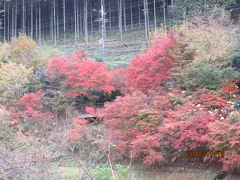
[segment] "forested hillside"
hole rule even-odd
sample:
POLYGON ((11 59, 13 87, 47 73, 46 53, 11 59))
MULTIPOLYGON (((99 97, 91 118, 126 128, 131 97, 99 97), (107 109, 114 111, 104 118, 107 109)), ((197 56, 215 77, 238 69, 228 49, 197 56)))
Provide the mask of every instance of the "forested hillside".
POLYGON ((0 64, 0 180, 151 180, 210 180, 215 179, 240 180, 240 21, 239 0, 168 0, 43 0, 0 0, 2 10, 0 18, 1 23, 0 64))
POLYGON ((122 33, 128 31, 126 30, 141 28, 146 30, 146 39, 151 28, 152 27, 157 27, 162 23, 166 25, 185 18, 193 11, 202 11, 207 7, 212 7, 216 5, 224 7, 227 7, 238 3, 238 1, 232 0, 225 1, 217 0, 200 0, 196 2, 185 0, 101 0, 20 0, 1 0, 1 8, 4 10, 1 12, 2 30, 2 36, 3 40, 8 41, 16 37, 21 33, 27 34, 40 43, 41 41, 51 39, 55 45, 62 41, 66 42, 70 37, 70 35, 74 34, 76 43, 84 39, 85 43, 88 44, 88 37, 90 33, 96 33, 100 30, 101 32, 101 22, 105 22, 103 27, 106 31, 119 30, 120 35, 120 39, 122 39, 122 33), (103 8, 103 16, 102 12, 101 8, 103 8))

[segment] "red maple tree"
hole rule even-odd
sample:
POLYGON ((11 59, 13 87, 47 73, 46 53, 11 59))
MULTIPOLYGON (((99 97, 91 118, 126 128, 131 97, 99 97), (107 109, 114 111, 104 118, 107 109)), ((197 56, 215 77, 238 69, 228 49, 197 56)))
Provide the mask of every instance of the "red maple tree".
POLYGON ((18 125, 21 123, 28 123, 35 122, 52 119, 52 114, 49 112, 47 110, 44 106, 41 101, 44 95, 45 94, 41 92, 38 92, 34 93, 30 93, 26 94, 20 99, 18 103, 15 107, 11 109, 11 113, 10 118, 12 121, 12 123, 13 127, 18 128, 18 125))
POLYGON ((165 36, 155 44, 149 48, 145 54, 140 56, 136 56, 130 63, 129 67, 128 68, 128 84, 132 89, 139 90, 144 90, 144 91, 151 88, 157 88, 161 87, 172 74, 172 73, 171 69, 174 67, 176 62, 174 58, 171 56, 170 49, 174 47, 175 43, 174 37, 169 34, 169 35, 165 36))
POLYGON ((67 89, 67 94, 72 97, 76 97, 82 94, 86 94, 90 90, 110 92, 114 90, 114 88, 111 84, 111 73, 107 69, 104 64, 97 62, 89 60, 85 57, 82 51, 80 51, 72 55, 64 57, 58 57, 51 59, 46 69, 45 73, 49 78, 53 79, 58 77, 62 83, 67 89))

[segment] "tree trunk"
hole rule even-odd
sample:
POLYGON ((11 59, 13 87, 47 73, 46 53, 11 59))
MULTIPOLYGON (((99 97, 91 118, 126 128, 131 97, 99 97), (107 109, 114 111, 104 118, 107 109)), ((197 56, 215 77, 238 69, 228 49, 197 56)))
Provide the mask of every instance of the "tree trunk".
POLYGON ((148 11, 147 13, 148 9, 147 4, 147 0, 144 0, 144 15, 145 29, 145 36, 148 41, 149 29, 149 27, 148 24, 149 26, 148 21, 148 11))
POLYGON ((130 0, 130 8, 131 22, 131 29, 135 28, 133 26, 133 13, 132 0, 130 0))
POLYGON ((11 17, 12 15, 11 22, 12 20, 11 34, 11 39, 15 38, 14 37, 14 26, 15 28, 14 21, 15 23, 14 18, 15 18, 14 11, 14 6, 12 6, 12 10, 11 17))
POLYGON ((56 6, 56 33, 57 35, 56 36, 58 40, 59 38, 59 17, 58 4, 56 6))
POLYGON ((17 38, 17 21, 18 23, 17 19, 18 15, 17 17, 18 10, 17 5, 18 7, 18 4, 16 0, 15 7, 15 38, 17 38))
POLYGON ((148 0, 146 0, 146 6, 147 12, 146 10, 147 17, 147 21, 148 35, 149 35, 150 30, 150 26, 149 13, 149 9, 148 0))
POLYGON ((118 18, 119 23, 119 27, 120 37, 121 42, 123 39, 123 34, 122 30, 123 32, 122 23, 122 0, 118 0, 118 8, 119 6, 118 10, 119 8, 118 13, 119 11, 118 15, 119 19, 118 18))
POLYGON ((35 37, 37 42, 38 40, 38 7, 36 6, 35 10, 36 14, 35 12, 35 19, 36 17, 35 22, 35 37))
POLYGON ((88 47, 88 0, 85 0, 84 3, 84 26, 85 38, 85 42, 88 47))
POLYGON ((7 25, 6 20, 6 0, 4 0, 4 42, 6 42, 6 23, 7 25))
POLYGON ((10 4, 8 2, 8 11, 7 9, 8 15, 8 41, 10 41, 10 4))
POLYGON ((26 29, 25 25, 26 27, 25 20, 25 0, 22 0, 22 4, 23 2, 22 7, 22 24, 23 32, 25 35, 26 31, 26 29))
POLYGON ((154 0, 154 27, 156 31, 157 26, 157 22, 156 19, 157 21, 156 14, 156 0, 154 0))
POLYGON ((57 43, 56 28, 56 0, 52 1, 54 2, 53 9, 53 28, 54 34, 53 32, 54 36, 54 44, 56 47, 57 43))
POLYGON ((139 28, 141 28, 141 11, 142 13, 140 2, 139 1, 141 0, 138 0, 138 14, 139 24, 139 28))
POLYGON ((105 7, 104 0, 101 0, 101 19, 100 17, 101 25, 101 42, 100 40, 101 45, 102 57, 106 56, 105 55, 105 40, 106 34, 105 29, 106 31, 105 24, 106 21, 105 16, 105 7))
POLYGON ((33 37, 33 1, 31 1, 31 32, 30 32, 32 39, 33 37))
POLYGON ((126 0, 123 0, 123 6, 124 20, 124 31, 126 32, 127 31, 127 27, 126 16, 126 0))
POLYGON ((93 34, 93 13, 92 9, 90 14, 91 24, 91 34, 93 34))
POLYGON ((111 0, 109 0, 109 26, 110 32, 112 29, 112 19, 111 6, 111 0))
POLYGON ((84 21, 82 17, 82 7, 81 9, 82 5, 80 0, 78 7, 79 9, 78 13, 79 19, 78 23, 79 21, 78 27, 80 28, 78 29, 79 35, 79 39, 80 41, 80 37, 83 36, 83 21, 84 21))
POLYGON ((53 34, 54 30, 52 29, 54 29, 53 25, 54 27, 53 22, 53 8, 52 4, 53 4, 51 0, 50 11, 50 32, 52 41, 54 41, 54 34, 53 36, 54 32, 53 34))
POLYGON ((76 46, 78 44, 77 33, 77 0, 74 0, 74 16, 75 22, 74 20, 75 24, 75 40, 76 46))
POLYGON ((38 13, 39 19, 39 43, 41 46, 41 9, 40 0, 39 3, 39 7, 38 11, 39 9, 39 15, 38 13))
POLYGON ((166 34, 166 2, 164 0, 163 5, 164 6, 163 9, 164 23, 164 30, 166 34))
POLYGON ((64 33, 64 43, 66 46, 66 0, 63 0, 63 19, 64 33))
POLYGON ((79 0, 77 0, 77 4, 76 2, 77 6, 76 9, 77 7, 77 38, 79 43, 80 39, 80 26, 79 28, 80 24, 79 20, 80 22, 79 18, 80 20, 79 15, 79 0))

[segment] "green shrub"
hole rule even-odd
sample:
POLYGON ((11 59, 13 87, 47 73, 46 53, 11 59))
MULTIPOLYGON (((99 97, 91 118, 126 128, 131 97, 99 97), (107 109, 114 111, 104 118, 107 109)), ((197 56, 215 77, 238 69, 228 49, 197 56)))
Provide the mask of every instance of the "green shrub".
POLYGON ((219 67, 212 63, 208 62, 204 61, 206 62, 201 62, 193 63, 189 64, 188 68, 181 71, 179 78, 182 86, 188 89, 192 89, 193 90, 197 88, 217 89, 220 88, 221 83, 233 80, 240 78, 240 73, 233 68, 232 67, 228 67, 224 68, 225 67, 219 67))

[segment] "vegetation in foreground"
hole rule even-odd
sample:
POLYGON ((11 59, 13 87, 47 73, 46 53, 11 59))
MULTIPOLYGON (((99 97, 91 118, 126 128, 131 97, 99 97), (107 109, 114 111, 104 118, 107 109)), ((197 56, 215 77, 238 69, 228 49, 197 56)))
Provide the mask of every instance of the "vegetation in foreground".
POLYGON ((70 55, 65 55, 54 49, 47 50, 37 46, 32 40, 23 35, 11 43, 5 43, 0 45, 0 97, 1 101, 0 116, 0 179, 89 179, 93 180, 124 179, 131 179, 134 175, 133 163, 140 163, 149 168, 158 166, 163 167, 169 164, 181 161, 187 164, 192 163, 214 163, 229 174, 238 174, 240 170, 240 133, 240 100, 239 91, 240 79, 238 26, 231 23, 221 9, 214 9, 211 16, 207 18, 197 18, 167 32, 161 29, 153 33, 148 47, 143 49, 143 54, 132 59, 128 67, 110 70, 102 63, 90 60, 85 56, 83 51, 78 51, 70 55), (225 152, 224 158, 216 157, 206 157, 196 160, 186 157, 189 151, 204 152, 225 152), (83 119, 76 109, 83 108, 97 119, 83 119), (104 103, 104 107, 96 108, 96 104, 104 103))

